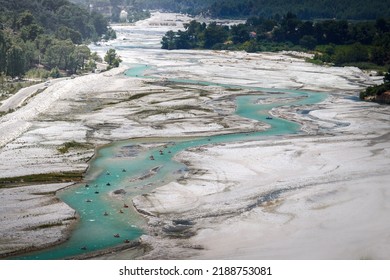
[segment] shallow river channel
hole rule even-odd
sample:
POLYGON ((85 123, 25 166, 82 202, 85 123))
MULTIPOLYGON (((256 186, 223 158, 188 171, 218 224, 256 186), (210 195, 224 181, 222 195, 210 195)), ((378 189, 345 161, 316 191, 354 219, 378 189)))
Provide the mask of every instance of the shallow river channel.
MULTIPOLYGON (((80 218, 69 240, 60 245, 22 257, 28 259, 63 259, 112 247, 129 241, 138 239, 143 233, 142 229, 145 224, 145 219, 132 207, 132 198, 138 195, 148 193, 159 187, 182 177, 188 171, 186 166, 174 160, 175 155, 188 148, 231 142, 265 139, 270 136, 274 136, 299 133, 300 124, 269 116, 269 112, 273 107, 319 103, 326 98, 326 94, 294 90, 261 88, 231 84, 223 84, 204 81, 176 79, 173 74, 168 80, 172 83, 187 84, 194 84, 198 86, 214 86, 227 89, 244 89, 252 91, 252 95, 236 96, 236 114, 242 117, 264 122, 271 126, 268 130, 260 132, 228 134, 207 137, 191 138, 176 138, 130 139, 112 143, 97 150, 95 156, 91 162, 83 184, 76 185, 58 193, 59 198, 76 210, 80 218), (272 96, 274 103, 260 102, 272 96)), ((148 55, 152 54, 160 59, 172 60, 167 52, 162 52, 160 48, 160 41, 166 30, 152 31, 147 27, 131 27, 129 31, 123 31, 127 39, 119 40, 111 46, 94 47, 103 54, 109 48, 114 47, 123 54, 125 63, 127 57, 137 57, 142 56, 142 63, 148 61, 148 55)), ((155 77, 143 76, 146 70, 153 69, 154 65, 136 64, 128 64, 130 69, 124 73, 131 78, 145 78, 152 79, 155 77)), ((188 59, 196 61, 194 54, 188 59)))
MULTIPOLYGON (((22 257, 28 259, 62 259, 107 248, 134 240, 143 235, 142 226, 145 222, 141 215, 134 210, 131 201, 132 197, 149 192, 158 187, 180 178, 187 170, 186 166, 174 160, 174 156, 185 149, 205 145, 241 141, 247 141, 263 139, 270 136, 298 133, 301 127, 296 123, 269 116, 268 111, 278 106, 305 104, 312 104, 322 101, 326 96, 325 94, 290 90, 241 87, 233 85, 214 84, 202 82, 178 80, 172 79, 171 82, 184 83, 194 83, 206 86, 210 85, 234 88, 246 88, 259 93, 255 95, 241 96, 236 97, 236 114, 242 117, 256 120, 267 123, 272 127, 268 130, 260 132, 230 134, 197 138, 175 138, 131 139, 113 143, 99 149, 90 164, 84 183, 67 189, 58 194, 59 198, 76 210, 80 219, 69 240, 58 246, 22 257), (260 104, 259 100, 268 98, 271 94, 275 101, 279 95, 284 101, 280 103, 260 104), (286 104, 286 97, 300 97, 290 99, 286 104)), ((140 77, 144 66, 135 65, 125 73, 129 76, 140 77)))

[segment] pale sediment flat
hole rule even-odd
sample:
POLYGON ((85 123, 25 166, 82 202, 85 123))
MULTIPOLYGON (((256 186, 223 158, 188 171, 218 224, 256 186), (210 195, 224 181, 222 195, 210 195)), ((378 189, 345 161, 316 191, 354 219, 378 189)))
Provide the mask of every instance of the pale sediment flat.
MULTIPOLYGON (((156 190, 152 195, 136 197, 135 205, 161 221, 150 223, 153 230, 164 236, 158 229, 162 226, 172 226, 172 220, 189 220, 195 224, 187 229, 196 235, 185 240, 168 241, 164 249, 152 251, 149 258, 162 257, 163 251, 177 251, 168 257, 182 254, 184 258, 188 257, 189 248, 195 248, 192 258, 203 259, 389 259, 390 224, 388 220, 390 191, 386 185, 390 177, 387 170, 390 160, 389 129, 388 125, 389 113, 386 107, 334 98, 321 104, 322 108, 311 113, 318 122, 347 122, 348 126, 327 126, 321 134, 270 139, 262 141, 211 146, 206 148, 189 150, 181 154, 178 159, 190 165, 190 173, 186 180, 169 184, 156 190)), ((149 238, 147 242, 157 242, 156 247, 163 248, 165 238, 149 238)))
MULTIPOLYGON (((84 76, 58 82, 28 100, 27 104, 0 118, 0 173, 2 178, 63 171, 85 172, 96 147, 117 140, 152 137, 166 140, 171 137, 200 136, 264 130, 268 125, 235 115, 235 96, 247 94, 260 94, 252 87, 299 89, 330 93, 323 103, 307 106, 282 107, 272 110, 271 114, 302 123, 302 134, 251 142, 234 143, 190 149, 178 155, 177 159, 189 165, 189 172, 182 179, 163 186, 148 194, 134 198, 134 205, 144 213, 150 213, 147 234, 141 240, 153 249, 142 258, 278 258, 282 259, 321 258, 339 259, 389 258, 389 213, 386 165, 389 166, 389 116, 387 107, 352 100, 363 87, 377 83, 380 79, 353 67, 332 67, 309 64, 304 59, 307 54, 293 53, 255 53, 189 50, 185 51, 166 51, 156 48, 159 36, 174 26, 164 22, 163 14, 155 14, 153 18, 133 26, 117 26, 119 40, 109 43, 116 47, 123 60, 122 67, 103 73, 84 76), (144 74, 157 77, 153 79, 125 77, 123 72, 134 63, 151 65, 144 74), (170 83, 168 78, 202 81, 247 87, 230 91, 224 86, 170 83), (147 49, 122 47, 136 35, 139 44, 150 45, 147 49), (75 140, 79 145, 63 153, 59 150, 64 144, 75 140)), ((42 215, 33 215, 48 203, 40 200, 27 207, 16 195, 32 188, 47 188, 42 186, 24 187, 2 189, 0 209, 1 226, 12 231, 14 251, 31 248, 32 240, 39 247, 47 246, 63 239, 68 232, 64 231, 75 212, 55 200, 47 220, 39 220, 42 215), (28 225, 46 230, 26 232, 19 214, 10 214, 10 202, 29 219, 28 225), (44 227, 51 221, 58 226, 44 227)), ((129 258, 134 253, 123 251, 102 258, 129 258)), ((3 230, 0 234, 0 244, 8 243, 9 237, 3 230)), ((0 247, 0 253, 12 253, 12 247, 0 247)), ((51 193, 65 185, 50 185, 51 193)), ((101 53, 111 46, 95 47, 101 53)))
POLYGON ((1 210, 0 215, 0 251, 2 256, 11 255, 17 252, 21 253, 63 242, 69 233, 70 227, 77 216, 75 211, 55 197, 55 192, 59 189, 66 187, 68 183, 51 184, 28 186, 17 188, 8 188, 0 189, 1 210))

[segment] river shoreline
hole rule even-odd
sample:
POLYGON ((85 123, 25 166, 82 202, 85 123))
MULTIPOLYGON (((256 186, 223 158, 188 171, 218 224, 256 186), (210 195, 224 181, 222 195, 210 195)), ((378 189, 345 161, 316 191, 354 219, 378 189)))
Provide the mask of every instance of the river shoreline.
MULTIPOLYGON (((160 217, 149 217, 148 234, 141 237, 141 243, 154 248, 140 258, 301 258, 387 258, 386 254, 380 249, 361 251, 350 254, 309 255, 292 250, 278 255, 266 255, 254 237, 278 236, 286 248, 291 248, 291 238, 282 238, 276 229, 282 228, 292 236, 292 231, 304 223, 305 211, 298 211, 296 207, 308 210, 307 204, 293 204, 294 199, 310 200, 312 193, 295 191, 265 203, 269 206, 255 203, 264 192, 287 187, 277 180, 295 182, 292 175, 312 180, 311 173, 319 175, 329 171, 329 176, 337 175, 358 186, 357 190, 364 192, 364 178, 352 180, 350 171, 360 172, 364 162, 357 160, 358 156, 375 155, 368 162, 367 174, 376 174, 373 196, 378 190, 387 194, 382 181, 389 178, 376 170, 376 166, 388 163, 388 145, 375 139, 387 138, 388 126, 386 111, 378 105, 356 102, 345 98, 356 95, 366 86, 374 84, 379 80, 353 67, 327 67, 308 64, 301 58, 284 53, 269 53, 249 54, 241 52, 185 51, 164 51, 153 48, 123 48, 131 39, 132 33, 126 33, 126 28, 140 30, 153 27, 159 32, 165 32, 164 25, 150 27, 146 20, 136 27, 120 27, 119 37, 115 46, 124 61, 123 67, 106 72, 59 82, 30 99, 27 105, 0 118, 0 170, 2 178, 65 171, 84 171, 88 166, 88 161, 95 153, 94 148, 119 140, 138 138, 166 138, 188 136, 192 137, 227 133, 226 129, 232 132, 248 132, 260 129, 257 122, 233 116, 235 108, 232 96, 252 94, 250 90, 230 91, 221 87, 188 84, 176 85, 167 83, 167 77, 249 87, 300 89, 332 93, 329 100, 313 106, 279 107, 270 114, 301 123, 306 134, 272 139, 271 143, 257 142, 207 146, 201 149, 188 150, 177 157, 190 165, 190 171, 184 181, 174 182, 158 189, 145 200, 142 196, 135 199, 134 203, 140 210, 160 217), (124 71, 133 64, 146 64, 154 66, 144 74, 160 78, 155 80, 123 76, 124 71), (346 169, 337 166, 338 154, 332 147, 344 143, 339 147, 357 162, 346 169), (281 209, 300 218, 289 221, 271 213, 281 209), (195 211, 183 203, 191 196, 203 207, 195 211), (58 149, 71 140, 79 144, 63 154, 58 149), (238 215, 227 215, 236 209, 243 209, 254 202, 257 206, 238 215), (264 153, 268 156, 266 165, 258 158, 251 160, 249 155, 264 153), (186 234, 185 238, 170 238, 166 233, 181 232, 186 234), (234 237, 249 232, 254 236, 237 242, 234 237), (297 167, 295 175, 287 172, 290 163, 297 167), (169 192, 177 194, 174 201, 166 199, 169 192), (318 153, 328 155, 314 163, 318 153), (278 174, 290 174, 291 178, 278 178, 278 174), (270 229, 258 228, 257 224, 267 225, 270 229), (211 219, 201 213, 214 213, 211 219), (194 225, 187 225, 185 221, 195 221, 194 225), (305 157, 304 161, 298 161, 299 155, 305 157), (226 236, 224 243, 217 237, 226 236), (313 145, 318 147, 318 152, 311 149, 313 145), (231 170, 228 166, 235 166, 238 170, 231 170), (247 195, 240 197, 236 195, 243 192, 247 195)), ((11 238, 13 249, 29 248, 32 243, 46 246, 65 236, 61 227, 50 227, 40 232, 31 231, 26 236, 22 217, 34 213, 34 225, 45 224, 40 218, 45 217, 50 221, 70 218, 74 213, 64 205, 50 203, 37 200, 37 204, 27 204, 28 199, 22 198, 15 202, 10 197, 22 192, 24 188, 12 189, 0 189, 0 198, 12 204, 23 212, 11 216, 13 210, 3 202, 0 207, 1 227, 0 237, 1 253, 11 250, 5 246, 11 238), (55 209, 48 215, 42 215, 40 209, 46 205, 55 209), (7 196, 4 191, 14 192, 7 196)), ((354 209, 355 203, 345 209, 328 207, 329 201, 322 201, 310 207, 335 210, 330 212, 333 218, 337 213, 354 209)), ((125 259, 131 257, 125 250, 99 258, 125 259)), ((382 220, 382 226, 375 224, 378 230, 373 237, 385 241, 381 234, 387 230, 387 223, 382 220)), ((329 236, 314 227, 304 233, 313 233, 323 237, 329 236)), ((369 207, 371 215, 387 213, 382 208, 375 210, 370 203, 369 207)), ((326 180, 315 183, 325 193, 326 180)), ((101 54, 110 46, 96 47, 101 54)), ((343 185, 346 194, 352 195, 352 190, 343 185)), ((323 196, 335 199, 339 206, 339 196, 323 196)), ((273 250, 279 252, 284 249, 274 245, 273 250)), ((315 219, 323 218, 329 213, 324 212, 315 219)), ((150 42, 148 36, 137 41, 150 42)), ((343 181, 339 179, 334 186, 341 186, 343 181)))
MULTIPOLYGON (((363 105, 335 99, 335 103, 344 109, 337 114, 346 116, 343 121, 352 120, 346 129, 335 124, 333 128, 326 127, 320 134, 284 137, 280 139, 275 138, 265 141, 210 146, 200 150, 188 150, 179 156, 179 160, 190 163, 190 170, 207 170, 205 174, 191 174, 185 182, 175 183, 159 188, 146 198, 141 196, 134 200, 136 207, 149 215, 151 220, 149 226, 152 234, 145 238, 145 242, 155 248, 143 258, 148 259, 170 258, 219 259, 388 259, 388 237, 386 233, 390 226, 386 218, 389 192, 385 186, 390 177, 385 171, 389 160, 387 154, 390 147, 387 143, 390 133, 378 119, 370 120, 370 125, 375 131, 366 130, 367 135, 360 135, 361 129, 357 116, 363 112, 358 108, 363 105), (184 239, 167 233, 164 228, 175 225, 171 222, 178 219, 191 222, 191 226, 186 228, 188 236, 184 239), (377 133, 375 128, 385 129, 377 133), (174 199, 169 196, 175 192, 174 199)), ((387 109, 377 105, 368 105, 373 116, 388 116, 387 109)), ((321 104, 321 121, 327 121, 333 106, 321 104)), ((116 258, 127 258, 124 252, 116 258)), ((318 118, 320 113, 314 113, 318 118)))

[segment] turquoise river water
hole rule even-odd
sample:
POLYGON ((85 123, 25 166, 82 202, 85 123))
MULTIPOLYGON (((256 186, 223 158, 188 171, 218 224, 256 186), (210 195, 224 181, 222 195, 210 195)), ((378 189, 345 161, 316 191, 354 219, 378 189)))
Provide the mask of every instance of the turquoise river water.
MULTIPOLYGON (((186 166, 173 160, 174 156, 187 148, 218 143, 258 140, 270 136, 290 134, 299 132, 300 126, 296 123, 278 118, 267 119, 268 111, 277 106, 288 105, 313 104, 324 100, 327 94, 293 90, 258 88, 219 84, 198 81, 170 79, 171 82, 196 84, 206 86, 210 85, 228 88, 244 88, 260 92, 255 95, 240 96, 236 97, 236 115, 264 122, 270 124, 272 128, 261 132, 228 134, 216 136, 194 138, 150 139, 133 139, 116 142, 99 149, 90 164, 84 183, 67 189, 58 193, 59 198, 76 210, 80 219, 69 240, 57 246, 20 257, 19 259, 62 259, 122 244, 127 240, 135 240, 143 234, 141 228, 144 222, 143 218, 132 208, 131 198, 137 195, 149 192, 157 187, 179 178, 186 170, 186 166), (257 104, 259 99, 270 97, 280 97, 282 101, 270 104, 257 104), (123 188, 127 193, 112 199, 112 192, 123 188), (305 97, 290 101, 286 101, 285 97, 305 97)), ((126 73, 127 76, 140 77, 148 67, 144 65, 132 66, 126 73)))

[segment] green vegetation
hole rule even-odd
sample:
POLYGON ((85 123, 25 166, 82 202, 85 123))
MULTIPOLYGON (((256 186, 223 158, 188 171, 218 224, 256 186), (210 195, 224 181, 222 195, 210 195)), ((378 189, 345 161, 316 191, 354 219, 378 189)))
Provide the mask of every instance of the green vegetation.
POLYGON ((118 55, 116 53, 115 49, 109 49, 106 54, 104 58, 104 60, 108 65, 108 69, 114 68, 115 67, 119 67, 120 62, 122 61, 118 55))
POLYGON ((199 14, 203 14, 207 16, 222 18, 247 18, 251 16, 262 17, 268 18, 276 14, 282 15, 291 12, 306 20, 322 18, 333 19, 346 19, 365 20, 369 19, 374 20, 381 17, 390 17, 390 0, 374 0, 370 1, 360 0, 345 0, 341 1, 327 0, 292 0, 288 1, 282 0, 179 0, 128 0, 125 2, 130 2, 140 8, 153 9, 159 9, 191 14, 195 15, 199 14))
POLYGON ((30 86, 35 84, 34 82, 30 81, 17 81, 12 83, 8 83, 5 76, 1 75, 1 72, 0 74, 0 100, 2 100, 1 93, 11 94, 15 93, 21 89, 21 88, 30 86))
POLYGON ((20 0, 16 1, 0 0, 0 73, 2 77, 20 77, 29 73, 30 78, 35 72, 39 77, 46 77, 48 71, 50 76, 67 75, 86 70, 86 66, 91 58, 91 53, 87 46, 81 43, 93 40, 99 40, 108 30, 108 22, 103 16, 97 13, 91 13, 66 0, 20 0))
POLYGON ((128 14, 127 21, 131 23, 132 23, 149 18, 150 18, 151 15, 149 11, 145 10, 127 10, 128 14))
POLYGON ((337 65, 359 64, 368 67, 390 65, 390 20, 381 19, 365 22, 350 22, 343 20, 303 21, 291 12, 282 17, 276 16, 269 19, 258 17, 251 17, 243 24, 234 25, 230 27, 219 25, 215 22, 208 25, 194 21, 184 25, 186 30, 176 32, 168 31, 162 39, 162 49, 191 49, 195 48, 237 50, 244 50, 248 52, 291 50, 315 51, 314 63, 331 63, 337 65))
POLYGON ((83 177, 82 173, 78 172, 62 172, 58 173, 54 173, 38 174, 22 176, 9 178, 0 178, 0 188, 8 187, 12 187, 25 186, 35 184, 60 183, 65 182, 77 182, 81 181, 83 177))
POLYGON ((388 71, 384 76, 384 83, 380 85, 368 87, 368 88, 360 93, 360 99, 363 100, 370 101, 374 101, 379 103, 390 104, 390 67, 388 71))
POLYGON ((136 3, 139 1, 129 0, 69 0, 80 5, 91 11, 98 12, 102 14, 108 18, 112 22, 128 22, 132 23, 141 20, 145 19, 150 17, 150 13, 148 10, 144 10, 139 4, 143 3, 136 3), (126 12, 125 14, 121 14, 122 11, 126 12))
POLYGON ((86 143, 81 143, 74 141, 70 141, 72 142, 66 142, 58 148, 56 149, 62 154, 64 154, 69 152, 69 149, 73 148, 74 149, 82 149, 91 148, 91 145, 86 143))
POLYGON ((220 17, 233 17, 231 16, 241 17, 254 15, 268 17, 275 14, 285 14, 288 12, 292 12, 301 18, 305 19, 326 18, 349 19, 375 19, 379 17, 390 17, 390 12, 389 7, 390 3, 386 0, 374 0, 370 1, 360 0, 345 0, 341 1, 325 0, 292 0, 288 1, 280 0, 229 0, 212 0, 209 7, 210 15, 220 17))
POLYGON ((306 20, 321 19, 344 19, 365 20, 369 19, 374 20, 381 17, 390 17, 390 0, 374 0, 370 1, 360 0, 345 0, 341 1, 325 0, 291 0, 289 1, 279 0, 175 0, 70 0, 73 2, 84 5, 84 7, 89 9, 92 4, 91 10, 99 12, 110 18, 111 22, 121 22, 120 14, 122 10, 126 11, 128 15, 127 21, 132 22, 133 19, 142 19, 149 16, 148 10, 160 10, 177 12, 186 14, 197 15, 201 14, 216 18, 247 18, 252 16, 269 18, 276 14, 282 15, 291 12, 306 20))
MULTIPOLYGON (((251 17, 245 23, 231 26, 223 26, 213 22, 208 25, 194 21, 184 25, 185 30, 176 32, 168 31, 162 39, 161 43, 163 49, 188 49, 243 50, 248 52, 289 50, 310 51, 314 53, 314 58, 308 60, 317 64, 331 64, 339 66, 352 65, 365 69, 387 69, 390 65, 390 19, 379 19, 375 21, 357 22, 350 22, 343 20, 303 21, 291 12, 282 17, 276 16, 272 18, 251 17)), ((390 74, 386 73, 383 85, 370 87, 359 95, 361 99, 390 104, 390 74)))

